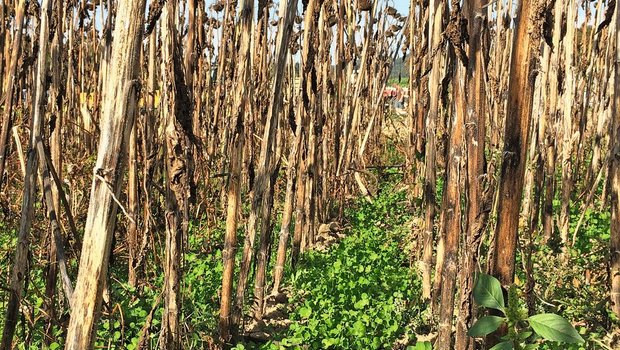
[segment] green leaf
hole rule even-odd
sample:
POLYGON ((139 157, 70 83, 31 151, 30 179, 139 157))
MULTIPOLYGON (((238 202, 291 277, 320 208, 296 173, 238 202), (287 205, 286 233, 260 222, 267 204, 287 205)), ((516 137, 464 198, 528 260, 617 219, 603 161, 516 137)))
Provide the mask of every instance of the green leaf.
POLYGON ((360 310, 358 309, 362 309, 369 304, 369 303, 367 299, 361 299, 354 304, 354 308, 360 310))
POLYGON ((49 349, 51 350, 55 350, 60 348, 62 346, 59 343, 55 342, 54 342, 50 344, 49 349))
POLYGON ((529 317, 529 321, 530 325, 535 332, 546 340, 557 341, 569 343, 584 343, 583 339, 569 322, 559 315, 549 313, 547 314, 540 314, 529 317))
POLYGON ((365 335, 366 331, 366 327, 362 322, 358 320, 353 325, 353 334, 357 336, 361 336, 365 335))
POLYGON ((427 341, 421 342, 422 341, 418 341, 415 347, 411 346, 408 347, 407 350, 432 350, 432 346, 431 342, 427 341))
POLYGON ((309 307, 303 307, 299 309, 299 312, 298 312, 301 318, 306 319, 311 315, 312 311, 313 310, 309 307))
POLYGON ((500 325, 504 322, 504 318, 496 316, 484 316, 475 322, 473 326, 469 329, 467 334, 471 337, 482 337, 493 332, 498 329, 500 325))
POLYGON ((504 298, 500 282, 495 278, 486 274, 479 274, 473 291, 474 298, 477 303, 482 306, 504 311, 504 298))
POLYGON ((334 263, 333 267, 335 272, 339 272, 342 266, 342 262, 340 260, 336 260, 334 263))
POLYGON ((530 337, 533 333, 534 332, 529 331, 525 331, 518 334, 518 339, 520 340, 524 340, 530 337))
POLYGON ((499 343, 494 346, 490 349, 488 350, 510 350, 514 349, 514 345, 513 345, 512 341, 506 341, 499 343))
POLYGON ((322 340, 323 347, 326 349, 330 347, 331 346, 338 344, 338 339, 332 338, 328 338, 322 340))
POLYGON ((284 338, 283 340, 282 338, 281 345, 282 345, 286 347, 290 347, 298 345, 301 343, 301 340, 299 340, 295 338, 284 338))

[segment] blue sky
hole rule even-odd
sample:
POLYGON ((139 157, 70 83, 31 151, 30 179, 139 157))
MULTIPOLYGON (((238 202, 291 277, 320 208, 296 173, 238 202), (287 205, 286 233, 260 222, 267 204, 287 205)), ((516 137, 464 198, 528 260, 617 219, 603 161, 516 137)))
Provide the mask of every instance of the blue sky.
POLYGON ((394 7, 395 8, 403 15, 408 15, 409 9, 409 0, 387 0, 387 3, 394 7))

